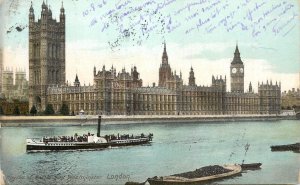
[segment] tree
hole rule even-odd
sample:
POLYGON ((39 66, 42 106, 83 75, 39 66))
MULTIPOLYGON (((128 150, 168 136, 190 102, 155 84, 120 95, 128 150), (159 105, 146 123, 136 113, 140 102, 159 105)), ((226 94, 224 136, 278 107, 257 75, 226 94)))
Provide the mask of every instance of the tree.
POLYGON ((34 116, 35 115, 37 114, 37 110, 35 106, 36 105, 33 105, 30 110, 30 114, 34 116))
POLYGON ((20 111, 18 106, 17 105, 14 109, 13 114, 16 115, 20 115, 20 111))
POLYGON ((46 107, 46 108, 44 112, 44 114, 49 115, 53 115, 55 112, 53 108, 52 104, 48 104, 46 107))
POLYGON ((0 106, 0 115, 4 115, 4 112, 2 106, 0 106))
POLYGON ((63 103, 60 111, 62 115, 69 115, 69 107, 64 103, 63 103))

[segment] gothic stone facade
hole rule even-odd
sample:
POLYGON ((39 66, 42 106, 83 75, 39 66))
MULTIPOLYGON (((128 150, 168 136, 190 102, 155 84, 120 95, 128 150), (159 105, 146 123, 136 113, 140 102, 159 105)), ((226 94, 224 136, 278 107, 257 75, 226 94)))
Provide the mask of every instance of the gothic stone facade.
POLYGON ((280 84, 270 82, 258 84, 258 93, 253 92, 251 82, 248 91, 244 93, 244 67, 240 57, 238 47, 236 47, 235 55, 230 67, 231 73, 231 92, 226 92, 226 77, 218 77, 212 76, 212 82, 211 86, 196 86, 193 68, 191 67, 188 86, 183 84, 182 75, 178 75, 172 71, 167 58, 166 46, 164 44, 162 63, 159 70, 159 86, 143 87, 136 67, 132 68, 130 73, 123 69, 120 73, 116 74, 116 70, 113 66, 107 71, 103 65, 102 70, 97 71, 94 67, 94 84, 91 86, 81 86, 77 74, 73 86, 68 85, 48 87, 47 102, 54 105, 55 111, 59 111, 64 101, 69 107, 71 112, 77 114, 82 110, 87 114, 126 115, 217 115, 250 114, 280 114, 281 89, 280 84), (237 63, 236 59, 240 60, 237 63))
POLYGON ((195 82, 194 70, 191 67, 188 85, 184 85, 181 73, 177 76, 176 71, 173 72, 170 66, 165 42, 162 58, 162 62, 159 69, 159 79, 158 86, 147 87, 143 87, 136 67, 133 67, 129 73, 124 69, 117 74, 116 70, 113 66, 107 70, 104 65, 102 69, 98 71, 94 67, 94 80, 93 85, 85 86, 81 86, 77 74, 75 80, 74 85, 65 84, 65 21, 64 8, 61 9, 60 22, 58 23, 51 18, 51 10, 43 3, 41 20, 35 23, 33 9, 31 6, 29 15, 30 23, 30 39, 29 43, 30 57, 30 106, 34 104, 43 110, 46 104, 52 104, 56 112, 58 113, 63 103, 67 104, 71 112, 77 114, 82 110, 87 114, 126 115, 197 115, 250 114, 280 114, 281 88, 280 84, 269 82, 262 84, 258 84, 258 93, 253 92, 251 82, 247 92, 244 91, 244 65, 241 59, 239 50, 237 45, 234 53, 234 57, 230 67, 231 92, 226 92, 226 85, 227 81, 226 77, 218 77, 212 76, 212 82, 211 86, 198 86, 195 82))
POLYGON ((16 99, 14 100, 28 101, 28 82, 26 79, 26 72, 22 70, 16 70, 15 75, 15 80, 14 78, 14 73, 12 69, 7 68, 3 71, 2 82, 3 86, 2 91, 2 93, 5 99, 9 100, 16 99))
POLYGON ((52 12, 50 8, 43 2, 42 6, 41 17, 36 23, 35 18, 34 10, 31 3, 29 11, 29 107, 36 106, 38 110, 44 110, 47 103, 47 89, 49 85, 61 85, 65 84, 65 15, 63 6, 61 7, 60 12, 60 22, 58 22, 52 18, 52 12))

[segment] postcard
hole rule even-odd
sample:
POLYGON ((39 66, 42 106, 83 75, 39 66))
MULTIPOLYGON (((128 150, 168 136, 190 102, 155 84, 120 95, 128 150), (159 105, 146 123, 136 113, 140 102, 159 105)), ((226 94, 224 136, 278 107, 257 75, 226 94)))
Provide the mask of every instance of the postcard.
POLYGON ((0 184, 12 185, 25 184, 84 184, 88 185, 101 184, 241 184, 300 184, 300 59, 299 50, 300 46, 299 1, 295 0, 181 0, 9 0, 0 0, 0 131, 1 135, 0 156, 0 184))

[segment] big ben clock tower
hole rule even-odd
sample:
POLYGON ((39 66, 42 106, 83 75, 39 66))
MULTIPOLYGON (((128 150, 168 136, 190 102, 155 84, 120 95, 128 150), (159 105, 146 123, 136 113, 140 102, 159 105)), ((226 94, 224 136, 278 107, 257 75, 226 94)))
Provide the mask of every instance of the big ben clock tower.
POLYGON ((230 68, 231 86, 231 92, 242 93, 244 93, 244 65, 241 59, 238 47, 238 45, 236 45, 236 49, 235 49, 233 61, 232 60, 230 68))

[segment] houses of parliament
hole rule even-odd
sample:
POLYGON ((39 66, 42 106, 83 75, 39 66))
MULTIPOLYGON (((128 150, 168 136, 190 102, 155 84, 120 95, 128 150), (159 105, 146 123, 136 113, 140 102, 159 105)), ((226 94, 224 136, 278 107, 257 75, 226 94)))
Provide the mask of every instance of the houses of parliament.
POLYGON ((52 104, 56 112, 60 111, 62 104, 66 104, 71 112, 77 114, 82 110, 87 114, 124 115, 211 115, 254 114, 279 114, 281 109, 281 84, 269 82, 258 84, 258 93, 254 93, 251 82, 245 91, 244 76, 245 68, 237 45, 235 49, 233 59, 230 66, 230 78, 231 88, 229 93, 226 89, 227 81, 226 77, 212 77, 211 86, 203 86, 195 84, 195 73, 192 67, 189 73, 188 85, 184 85, 181 73, 179 75, 172 71, 165 42, 162 55, 162 60, 159 69, 159 81, 157 86, 145 87, 136 66, 132 67, 131 71, 126 71, 124 67, 118 74, 116 68, 103 66, 100 70, 94 67, 93 72, 94 79, 92 86, 81 85, 77 74, 72 86, 65 82, 65 24, 66 18, 63 4, 60 10, 60 18, 58 22, 52 18, 51 10, 44 2, 42 6, 41 18, 35 23, 35 16, 33 7, 31 6, 29 12, 29 108, 35 105, 39 111, 44 111, 47 104, 52 104))

